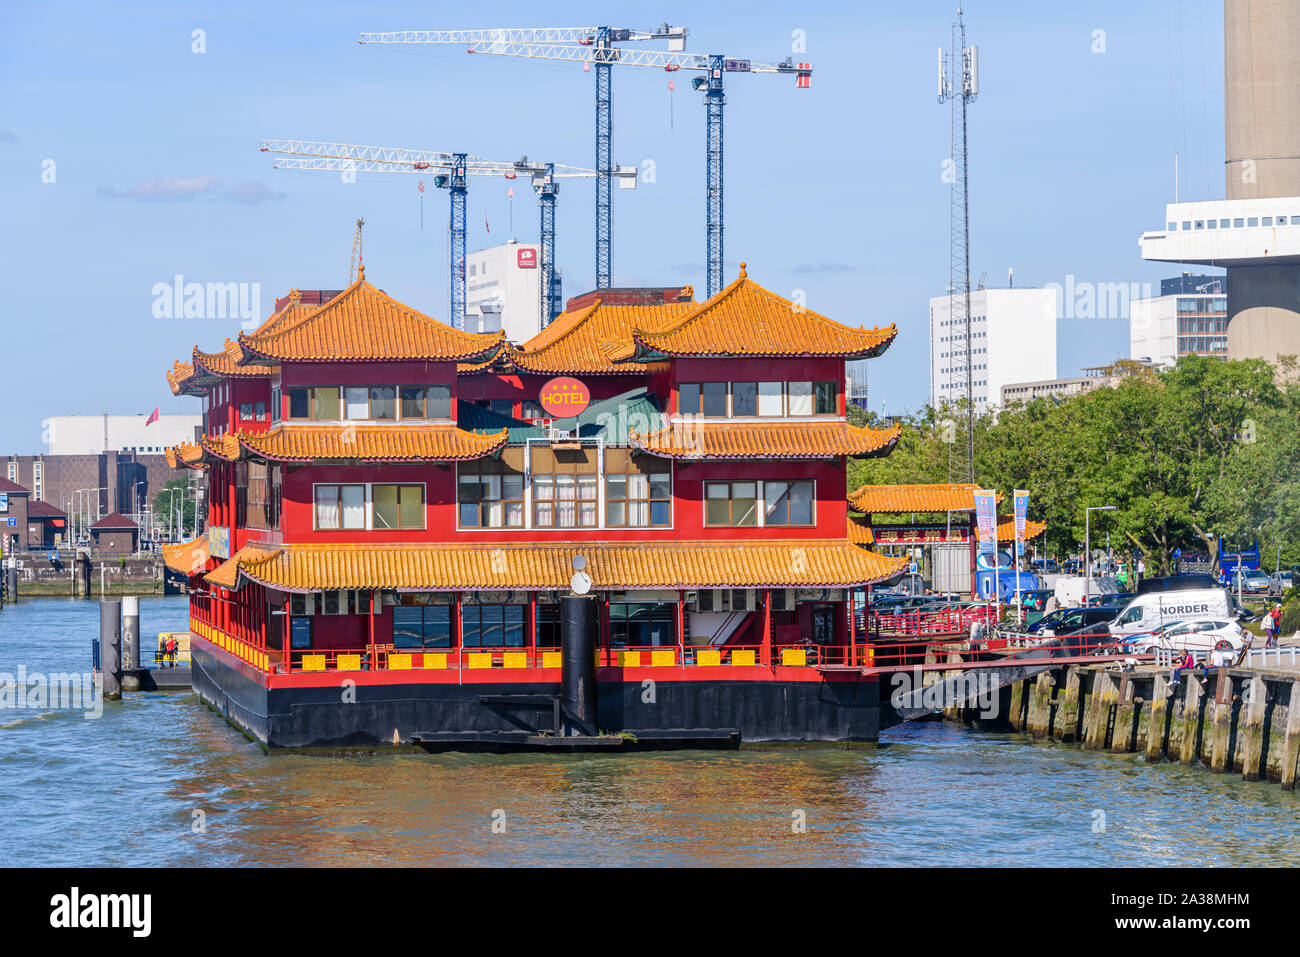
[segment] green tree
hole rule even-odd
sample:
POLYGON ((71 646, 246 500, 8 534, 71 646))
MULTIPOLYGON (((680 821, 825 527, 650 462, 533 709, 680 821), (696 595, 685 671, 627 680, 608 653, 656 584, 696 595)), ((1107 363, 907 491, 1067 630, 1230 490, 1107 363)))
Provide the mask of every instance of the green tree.
POLYGON ((156 493, 153 499, 153 508, 160 527, 166 530, 169 537, 176 538, 191 534, 194 528, 195 504, 195 489, 194 482, 186 478, 169 479, 160 491, 156 493), (176 526, 177 512, 180 516, 180 525, 176 526))

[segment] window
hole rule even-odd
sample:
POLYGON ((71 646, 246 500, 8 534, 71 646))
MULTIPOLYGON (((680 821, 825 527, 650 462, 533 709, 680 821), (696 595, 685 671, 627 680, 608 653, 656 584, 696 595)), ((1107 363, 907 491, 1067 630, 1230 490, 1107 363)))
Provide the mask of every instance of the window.
POLYGON ((814 483, 810 481, 767 481, 763 483, 765 508, 764 526, 809 526, 814 524, 813 511, 814 483))
POLYGON ((548 601, 539 595, 535 608, 536 619, 535 624, 535 642, 538 647, 561 647, 560 605, 554 601, 548 601))
POLYGON ((677 642, 676 631, 676 605, 668 603, 649 603, 611 602, 609 606, 609 625, 611 646, 675 646, 677 642))
POLYGON ((524 494, 523 451, 519 449, 506 449, 500 460, 485 460, 463 463, 459 466, 458 487, 458 503, 459 525, 463 528, 485 528, 524 527, 524 494))
POLYGON ((537 421, 549 418, 549 414, 544 410, 539 401, 528 399, 523 399, 521 405, 521 419, 530 422, 537 421))
POLYGON ((530 448, 531 489, 533 508, 533 526, 541 528, 596 527, 598 499, 597 455, 595 447, 563 448, 538 445, 530 448))
POLYGON ((349 530, 366 528, 366 487, 362 485, 316 485, 315 490, 315 527, 320 530, 349 530))
POLYGON ((1287 216, 1277 216, 1277 226, 1283 226, 1287 225, 1287 216))
POLYGON ((265 402, 260 401, 254 403, 254 418, 258 421, 264 421, 268 418, 267 413, 267 407, 265 402))
POLYGON ((405 386, 400 389, 401 419, 444 419, 451 417, 450 400, 450 386, 405 386))
POLYGON ((1238 217, 1233 219, 1233 226, 1236 228, 1240 228, 1244 226, 1245 222, 1244 218, 1238 217))
POLYGON ((839 413, 838 394, 838 383, 833 381, 814 382, 814 414, 823 415, 833 415, 839 413))
POLYGON ((1181 228, 1184 230, 1190 230, 1192 225, 1190 221, 1184 221, 1181 228))
POLYGON ((1259 224, 1259 217, 1249 217, 1247 221, 1247 226, 1252 227, 1257 227, 1259 224))
POLYGON ((611 527, 666 527, 672 523, 671 476, 671 462, 646 455, 635 455, 628 449, 608 449, 605 454, 606 476, 606 526, 611 527))
POLYGON ((309 389, 289 389, 289 417, 295 419, 304 419, 309 417, 309 389))
POLYGON ((1262 217, 1261 225, 1267 227, 1271 227, 1273 224, 1273 217, 1262 217))
POLYGON ((511 647, 518 648, 524 646, 524 606, 517 604, 479 603, 474 596, 466 596, 461 607, 461 629, 463 646, 467 648, 488 648, 511 647))
POLYGON ((813 414, 813 382, 789 382, 787 386, 788 406, 788 416, 805 416, 813 414))
POLYGON ((727 413, 727 382, 710 382, 701 384, 701 405, 703 415, 710 417, 725 417, 727 413))
POLYGON ((701 396, 700 385, 696 383, 683 383, 678 386, 678 413, 684 415, 697 415, 701 413, 701 396))
POLYGON ((756 416, 758 412, 758 384, 754 382, 732 382, 731 387, 731 416, 756 416))
POLYGON ((344 405, 345 417, 349 419, 364 420, 369 418, 369 390, 365 387, 349 387, 344 390, 344 405))
MULTIPOLYGON (((393 632, 395 649, 443 649, 451 647, 451 607, 447 604, 404 604, 393 607, 393 632)), ((403 596, 404 602, 417 596, 403 596)))
POLYGON ((377 485, 372 486, 373 529, 420 529, 425 527, 424 485, 377 485))
POLYGON ((780 416, 784 415, 783 398, 783 383, 779 381, 758 383, 758 416, 780 416))
POLYGON ((1230 220, 1226 219, 1221 219, 1219 222, 1220 228, 1230 228, 1230 220))
POLYGON ((396 420, 396 388, 389 386, 376 386, 369 389, 370 407, 370 418, 374 420, 396 420))
POLYGON ((290 418, 309 418, 319 420, 340 420, 340 389, 335 387, 290 388, 290 418))
POLYGON ((757 526, 757 482, 705 482, 705 526, 757 526))
POLYGON ((239 404, 239 417, 242 419, 248 419, 250 420, 254 418, 254 405, 250 402, 243 402, 239 404))
POLYGON ((1195 230, 1203 230, 1205 227, 1205 222, 1199 220, 1195 222, 1195 230))

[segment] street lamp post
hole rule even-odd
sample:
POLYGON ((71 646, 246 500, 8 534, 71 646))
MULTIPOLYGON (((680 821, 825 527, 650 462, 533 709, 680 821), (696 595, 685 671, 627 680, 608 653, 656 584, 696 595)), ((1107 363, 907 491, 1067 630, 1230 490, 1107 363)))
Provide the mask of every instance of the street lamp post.
POLYGON ((1113 511, 1118 509, 1112 505, 1085 507, 1085 553, 1084 558, 1086 569, 1084 603, 1091 604, 1091 589, 1092 583, 1090 541, 1090 511, 1113 511))

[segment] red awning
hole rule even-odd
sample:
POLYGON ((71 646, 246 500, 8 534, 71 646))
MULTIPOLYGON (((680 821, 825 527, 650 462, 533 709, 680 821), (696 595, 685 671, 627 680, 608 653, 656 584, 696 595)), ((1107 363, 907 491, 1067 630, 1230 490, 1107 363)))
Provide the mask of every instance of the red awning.
POLYGON ((58 527, 64 527, 66 521, 62 519, 53 519, 52 522, 53 526, 58 527))

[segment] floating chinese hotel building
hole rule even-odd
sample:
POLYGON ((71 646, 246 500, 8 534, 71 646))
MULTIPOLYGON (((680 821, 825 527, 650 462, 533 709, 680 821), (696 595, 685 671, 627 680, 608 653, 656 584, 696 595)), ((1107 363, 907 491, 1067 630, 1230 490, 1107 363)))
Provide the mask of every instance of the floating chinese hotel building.
POLYGON ((207 473, 208 536, 166 549, 167 564, 189 580, 194 687, 208 704, 267 748, 408 745, 456 749, 614 743, 658 746, 790 741, 871 741, 879 731, 880 693, 856 618, 868 585, 896 576, 907 562, 870 551, 868 531, 848 518, 846 460, 890 453, 900 431, 857 428, 846 421, 845 362, 884 353, 897 331, 849 327, 785 300, 747 277, 743 263, 737 280, 703 303, 686 288, 599 291, 571 300, 567 310, 528 343, 459 331, 389 297, 364 277, 331 298, 295 292, 260 327, 171 370, 172 392, 203 397, 205 426, 201 441, 167 450, 171 464, 207 473))

